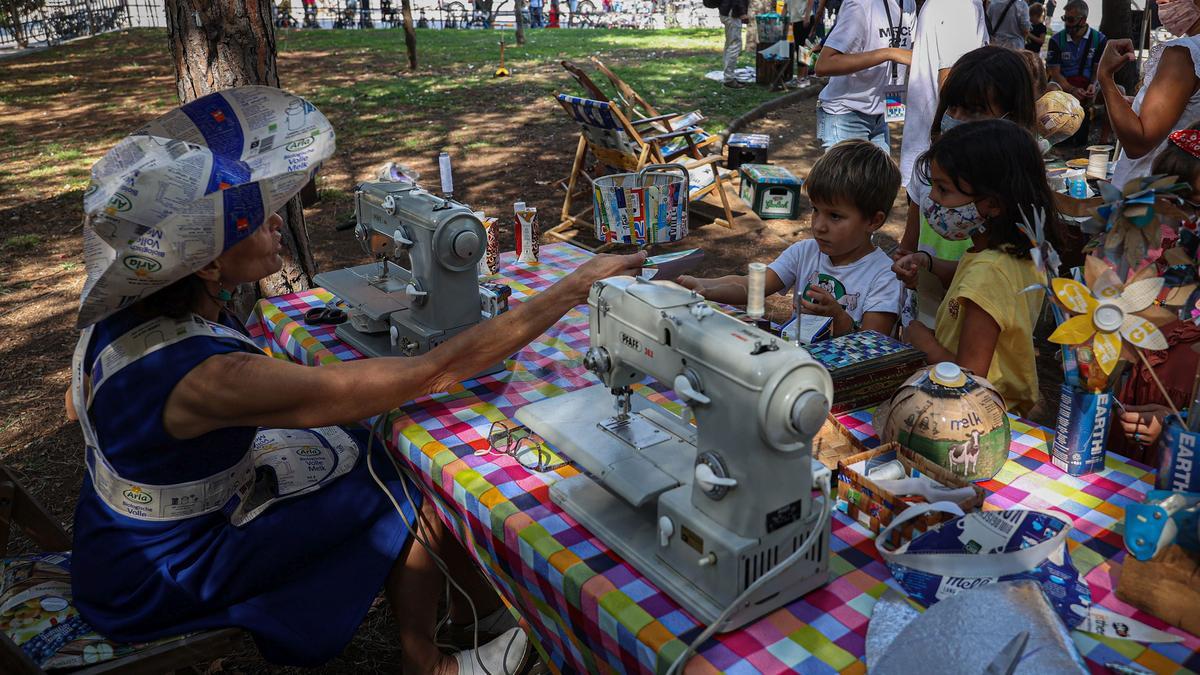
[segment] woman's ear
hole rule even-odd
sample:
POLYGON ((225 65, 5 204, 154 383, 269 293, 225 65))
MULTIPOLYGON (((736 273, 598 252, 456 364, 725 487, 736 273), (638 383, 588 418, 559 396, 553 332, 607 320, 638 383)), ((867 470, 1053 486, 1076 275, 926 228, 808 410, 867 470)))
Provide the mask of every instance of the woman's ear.
POLYGON ((221 280, 219 259, 209 263, 193 273, 203 281, 217 283, 221 280))

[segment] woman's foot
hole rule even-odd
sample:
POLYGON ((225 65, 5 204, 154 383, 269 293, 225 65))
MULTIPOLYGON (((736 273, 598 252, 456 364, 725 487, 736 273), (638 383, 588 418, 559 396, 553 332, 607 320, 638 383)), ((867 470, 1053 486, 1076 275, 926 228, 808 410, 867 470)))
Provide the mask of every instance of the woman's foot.
POLYGON ((516 675, 525 669, 531 649, 525 632, 519 628, 512 628, 486 644, 480 646, 478 650, 464 650, 453 655, 457 663, 459 675, 516 675))

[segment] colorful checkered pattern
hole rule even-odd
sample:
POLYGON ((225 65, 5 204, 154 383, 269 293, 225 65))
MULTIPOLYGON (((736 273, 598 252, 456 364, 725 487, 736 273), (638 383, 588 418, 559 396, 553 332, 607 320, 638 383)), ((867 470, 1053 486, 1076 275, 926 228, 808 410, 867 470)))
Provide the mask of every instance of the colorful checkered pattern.
MULTIPOLYGON (((510 419, 521 405, 597 382, 581 365, 587 342, 587 316, 585 307, 575 310, 511 360, 500 374, 466 382, 449 392, 417 400, 392 414, 391 436, 397 455, 408 460, 457 512, 450 523, 511 603, 518 607, 535 632, 545 660, 557 670, 588 672, 663 672, 703 627, 549 500, 549 484, 577 472, 569 466, 542 475, 526 470, 506 455, 475 456, 474 451, 487 448, 486 434, 492 421, 510 419)), ((688 665, 688 673, 863 673, 866 628, 874 602, 893 581, 876 553, 871 533, 837 512, 832 524, 831 583, 745 628, 710 639, 688 665)), ((1049 465, 1047 430, 1014 420, 1011 457, 996 478, 981 485, 990 492, 988 508, 1048 508, 1070 515, 1075 524, 1070 545, 1073 559, 1090 583, 1096 603, 1164 629, 1165 625, 1117 600, 1112 591, 1124 552, 1120 532, 1124 504, 1140 500, 1152 485, 1149 470, 1110 454, 1105 472, 1075 479, 1049 465)), ((303 326, 303 312, 331 300, 325 291, 315 290, 262 302, 251 332, 275 355, 312 365, 358 355, 337 341, 330 326, 303 326)), ((1183 643, 1147 648, 1139 643, 1095 638, 1076 632, 1074 638, 1095 672, 1109 662, 1136 663, 1155 672, 1200 671, 1200 638, 1188 635, 1183 643)), ((511 253, 502 256, 499 280, 512 286, 514 303, 552 284, 589 255, 564 243, 541 248, 542 264, 516 264, 511 253)), ((869 411, 845 415, 841 421, 868 445, 875 445, 869 411)))

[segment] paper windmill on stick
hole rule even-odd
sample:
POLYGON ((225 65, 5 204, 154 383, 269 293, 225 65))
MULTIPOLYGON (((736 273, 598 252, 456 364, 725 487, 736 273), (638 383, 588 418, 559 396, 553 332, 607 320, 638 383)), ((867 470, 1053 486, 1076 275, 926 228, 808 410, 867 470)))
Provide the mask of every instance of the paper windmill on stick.
POLYGON ((1172 176, 1151 176, 1133 179, 1120 189, 1108 183, 1100 182, 1099 187, 1105 203, 1092 211, 1101 227, 1100 234, 1091 246, 1096 254, 1110 262, 1121 279, 1126 279, 1152 264, 1162 254, 1164 236, 1162 223, 1173 218, 1181 219, 1185 216, 1174 202, 1173 196, 1189 187, 1172 176))
POLYGON ((1065 345, 1090 345, 1097 363, 1106 375, 1111 374, 1122 354, 1123 340, 1136 348, 1163 350, 1169 345, 1155 323, 1143 315, 1150 311, 1158 319, 1154 302, 1163 286, 1163 278, 1150 276, 1123 284, 1112 269, 1102 260, 1089 255, 1086 261, 1085 276, 1088 285, 1070 279, 1052 278, 1053 294, 1066 310, 1074 315, 1061 324, 1048 339, 1052 342, 1065 345))
MULTIPOLYGON (((1061 260, 1058 253, 1045 237, 1046 213, 1041 207, 1035 207, 1032 212, 1032 218, 1026 215, 1024 209, 1020 209, 1022 219, 1016 225, 1029 240, 1031 245, 1030 254, 1035 266, 1046 281, 1044 287, 1049 291, 1050 280, 1061 267, 1061 260)), ((1027 291, 1040 286, 1031 286, 1027 291)))

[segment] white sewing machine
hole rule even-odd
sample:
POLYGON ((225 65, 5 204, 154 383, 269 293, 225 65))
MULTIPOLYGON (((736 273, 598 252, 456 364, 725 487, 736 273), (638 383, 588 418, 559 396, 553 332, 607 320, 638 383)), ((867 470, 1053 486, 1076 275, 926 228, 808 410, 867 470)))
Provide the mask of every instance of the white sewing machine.
MULTIPOLYGON (((507 309, 507 287, 480 286, 477 274, 477 262, 484 253, 486 235, 481 221, 469 208, 450 199, 436 196, 407 181, 362 183, 356 191, 356 216, 355 237, 378 262, 316 275, 315 281, 348 304, 348 322, 337 327, 337 336, 368 356, 410 356, 421 354, 462 331, 507 309), (408 270, 392 261, 407 257, 408 270)), ((502 369, 502 361, 482 374, 502 369)))
POLYGON ((700 620, 710 625, 744 590, 799 548, 811 532, 818 539, 799 560, 742 602, 719 629, 733 630, 824 584, 828 576, 829 520, 822 520, 814 498, 811 441, 826 419, 832 394, 830 375, 804 350, 713 309, 698 295, 671 282, 615 277, 594 284, 589 295, 591 343, 584 362, 604 383, 527 405, 515 417, 590 473, 562 480, 551 486, 552 499, 700 620), (688 407, 680 417, 631 392, 630 387, 648 375, 669 386, 688 407))

